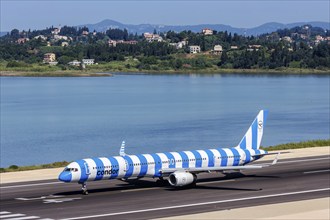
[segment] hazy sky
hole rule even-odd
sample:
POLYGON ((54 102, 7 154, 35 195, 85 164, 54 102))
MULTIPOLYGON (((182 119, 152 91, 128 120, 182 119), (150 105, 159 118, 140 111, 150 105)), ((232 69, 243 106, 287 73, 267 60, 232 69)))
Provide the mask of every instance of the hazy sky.
POLYGON ((267 22, 275 22, 288 23, 304 21, 330 21, 329 15, 330 5, 329 0, 271 0, 259 0, 255 1, 243 0, 221 0, 205 1, 199 0, 191 1, 187 0, 179 1, 171 0, 163 1, 155 0, 143 1, 139 0, 131 1, 127 1, 123 0, 119 1, 78 1, 56 0, 51 1, 9 0, 1 0, 1 31, 8 31, 14 28, 23 29, 38 29, 48 27, 52 25, 56 26, 60 25, 75 25, 91 23, 96 23, 105 19, 111 19, 128 24, 139 24, 143 23, 175 25, 186 24, 227 24, 236 27, 254 27, 267 22))

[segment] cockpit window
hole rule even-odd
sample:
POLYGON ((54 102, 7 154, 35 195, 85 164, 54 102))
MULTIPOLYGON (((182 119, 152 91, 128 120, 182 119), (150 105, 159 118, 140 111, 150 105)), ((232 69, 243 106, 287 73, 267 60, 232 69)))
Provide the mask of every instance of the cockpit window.
POLYGON ((63 170, 66 172, 76 172, 79 170, 76 168, 70 168, 68 167, 63 170))

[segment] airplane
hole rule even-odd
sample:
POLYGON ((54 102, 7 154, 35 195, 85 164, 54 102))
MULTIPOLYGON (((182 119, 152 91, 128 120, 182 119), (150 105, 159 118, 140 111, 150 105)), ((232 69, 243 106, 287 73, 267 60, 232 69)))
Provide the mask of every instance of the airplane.
POLYGON ((228 148, 216 148, 212 149, 175 152, 155 153, 149 154, 127 155, 125 152, 125 141, 123 141, 119 151, 119 156, 91 158, 83 159, 72 162, 60 173, 58 179, 64 182, 75 182, 82 185, 82 193, 87 196, 88 192, 86 182, 91 181, 118 179, 126 181, 130 178, 137 178, 148 177, 159 178, 160 181, 164 181, 166 177, 171 186, 176 187, 182 187, 196 184, 197 178, 197 174, 204 172, 220 172, 224 173, 237 172, 250 169, 258 169, 276 164, 280 153, 269 153, 265 150, 259 149, 263 134, 264 127, 269 110, 261 110, 256 117, 240 142, 236 147, 228 148), (277 154, 275 158, 271 164, 247 165, 250 163, 257 160, 266 155, 271 155, 277 154))

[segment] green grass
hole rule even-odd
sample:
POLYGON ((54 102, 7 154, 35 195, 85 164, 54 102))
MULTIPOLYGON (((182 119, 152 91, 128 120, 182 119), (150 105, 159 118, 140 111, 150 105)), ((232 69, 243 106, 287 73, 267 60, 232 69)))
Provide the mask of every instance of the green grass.
POLYGON ((290 149, 297 149, 304 148, 317 147, 330 146, 330 139, 326 139, 328 140, 314 140, 302 142, 297 142, 284 144, 273 146, 266 147, 262 147, 260 148, 269 151, 285 150, 290 149))
MULTIPOLYGON (((296 68, 284 67, 273 69, 265 69, 261 68, 249 69, 234 69, 229 67, 225 68, 220 68, 214 64, 215 62, 214 58, 206 55, 200 55, 193 58, 196 59, 199 57, 203 58, 206 62, 210 64, 211 66, 203 68, 198 68, 196 67, 176 69, 171 67, 166 60, 157 62, 159 63, 150 65, 147 69, 143 68, 139 69, 137 67, 140 61, 136 60, 131 57, 124 61, 113 61, 105 63, 99 63, 98 65, 86 66, 86 69, 82 70, 75 69, 74 67, 60 65, 56 66, 51 66, 44 64, 29 64, 25 67, 16 67, 6 68, 7 62, 3 61, 0 62, 0 76, 29 76, 33 77, 52 76, 70 76, 86 76, 80 74, 106 73, 125 72, 135 74, 133 73, 141 74, 139 73, 154 74, 208 74, 234 74, 257 75, 273 74, 276 75, 330 75, 330 68, 318 69, 296 68)), ((98 74, 93 75, 87 75, 90 76, 101 76, 98 74)), ((179 57, 184 55, 178 55, 173 58, 179 57)), ((184 60, 190 58, 181 58, 184 60)))
POLYGON ((63 162, 56 162, 48 164, 36 165, 26 166, 22 166, 12 165, 7 168, 0 168, 0 173, 9 172, 21 171, 34 170, 40 169, 57 168, 64 167, 68 165, 70 163, 66 161, 61 161, 63 162))
MULTIPOLYGON (((286 144, 276 145, 277 146, 262 147, 260 148, 268 151, 283 150, 293 149, 304 148, 319 147, 326 146, 330 146, 330 139, 326 139, 328 140, 315 140, 303 142, 290 143, 286 144)), ((48 164, 38 165, 26 166, 22 166, 12 165, 7 168, 0 168, 0 173, 10 172, 21 171, 33 170, 51 168, 57 168, 64 167, 70 163, 66 161, 61 161, 63 162, 56 162, 48 164)))

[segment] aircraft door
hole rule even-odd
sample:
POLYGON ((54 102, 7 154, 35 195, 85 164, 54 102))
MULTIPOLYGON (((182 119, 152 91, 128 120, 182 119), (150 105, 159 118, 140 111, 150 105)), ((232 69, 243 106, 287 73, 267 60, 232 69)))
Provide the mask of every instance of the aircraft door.
POLYGON ((124 170, 125 172, 128 171, 129 167, 127 160, 125 160, 125 166, 124 170))
POLYGON ((91 174, 90 171, 88 164, 86 162, 84 163, 86 175, 90 175, 91 174))

